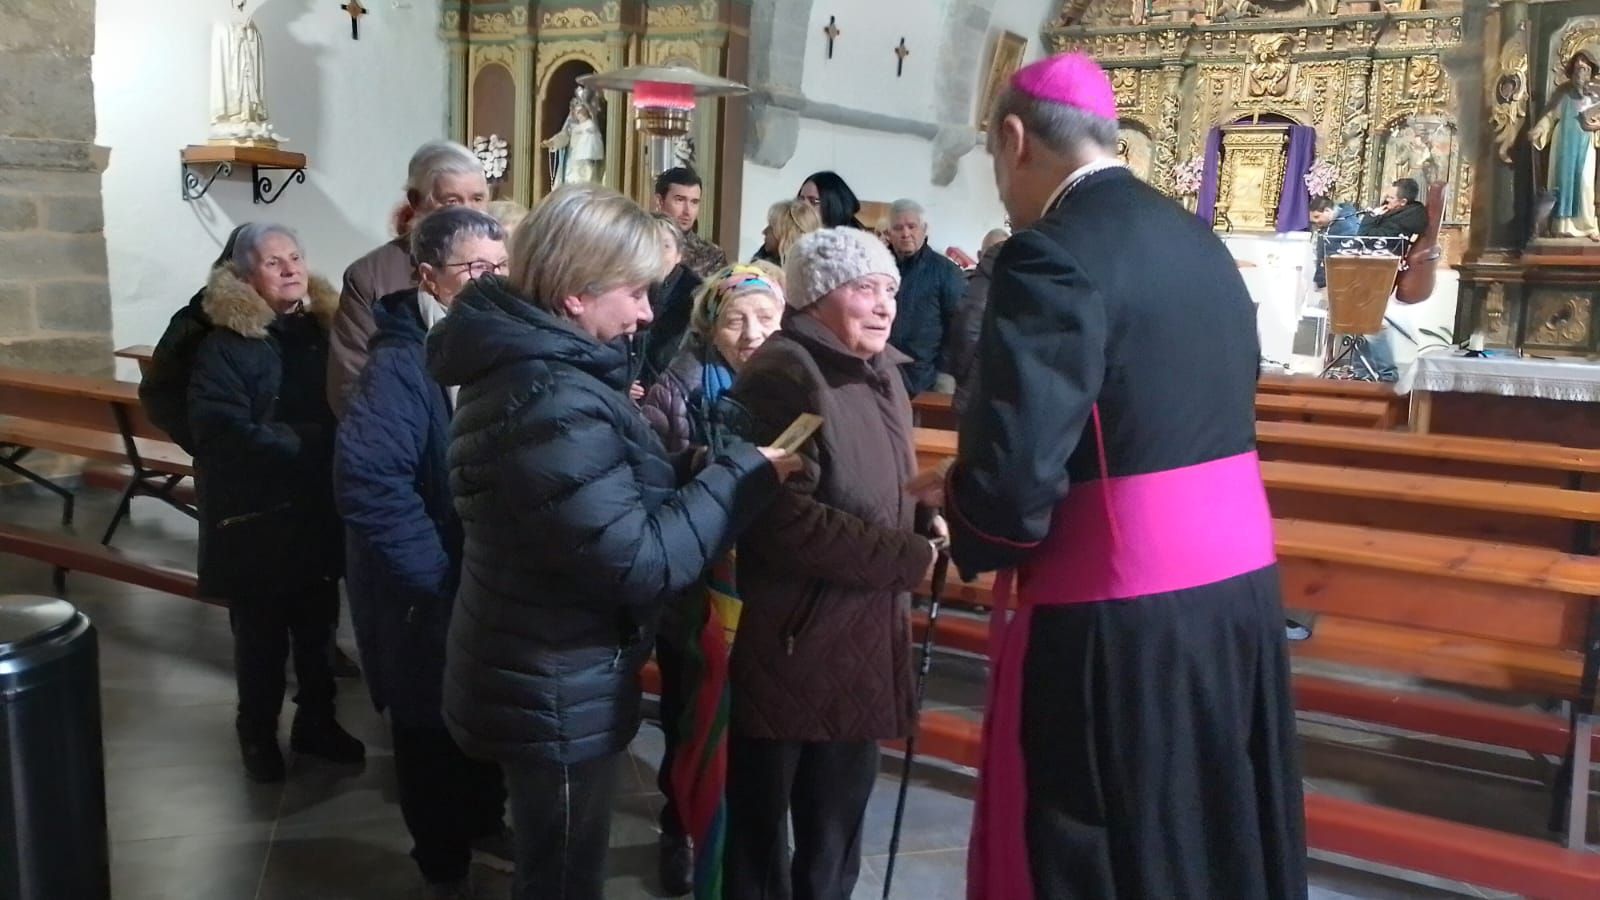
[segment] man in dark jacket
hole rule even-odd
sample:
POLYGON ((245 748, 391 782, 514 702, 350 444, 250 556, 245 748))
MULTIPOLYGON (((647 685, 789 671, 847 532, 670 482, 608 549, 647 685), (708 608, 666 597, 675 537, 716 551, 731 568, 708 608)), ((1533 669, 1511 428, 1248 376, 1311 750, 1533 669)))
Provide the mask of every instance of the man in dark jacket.
POLYGON ((227 601, 234 634, 238 705, 237 729, 247 775, 260 782, 282 781, 286 769, 277 739, 278 719, 286 687, 284 667, 292 645, 298 692, 290 748, 345 764, 364 760, 364 746, 336 724, 330 650, 343 565, 341 527, 333 501, 331 471, 334 421, 325 396, 329 328, 337 297, 325 280, 308 278, 297 238, 282 226, 253 224, 239 231, 230 263, 213 271, 202 307, 213 326, 197 350, 189 387, 189 414, 194 443, 200 522, 199 584, 202 595, 227 601))
MULTIPOLYGON (((195 354, 212 325, 202 308, 207 288, 201 287, 185 306, 174 313, 155 347, 147 369, 142 376, 139 391, 141 403, 151 421, 187 452, 194 454, 194 441, 189 427, 188 390, 195 354)), ((230 232, 217 259, 211 266, 212 272, 226 264, 232 255, 236 238, 245 225, 239 225, 230 232)))
POLYGON ((966 286, 959 267, 931 248, 927 236, 927 225, 923 208, 912 200, 896 200, 891 208, 890 241, 900 272, 901 283, 897 299, 898 306, 889 343, 912 360, 900 369, 911 397, 933 389, 938 374, 949 371, 943 352, 947 336, 966 286))
POLYGON ((1357 235, 1360 228, 1360 212, 1350 203, 1335 203, 1328 197, 1316 197, 1311 200, 1309 208, 1309 220, 1313 228, 1314 253, 1315 257, 1314 287, 1320 290, 1326 288, 1325 265, 1329 239, 1357 235))
POLYGON ((1368 211, 1362 221, 1359 230, 1360 236, 1381 237, 1403 237, 1414 240, 1426 231, 1428 223, 1427 207, 1420 200, 1420 186, 1416 180, 1402 177, 1385 188, 1379 205, 1368 211))
POLYGON ((944 477, 919 478, 917 494, 949 515, 953 558, 964 576, 998 570, 994 653, 968 877, 972 900, 1169 897, 1286 900, 1306 897, 1304 817, 1271 518, 1255 452, 1256 313, 1230 254, 1208 226, 1115 162, 1118 108, 1108 77, 1088 56, 1069 53, 1021 69, 996 102, 988 133, 999 190, 1016 230, 997 260, 991 305, 979 349, 980 381, 962 422, 957 459, 944 477), (1151 265, 1150 244, 1160 240, 1160 265, 1151 265), (1014 588, 1018 610, 1006 620, 1014 588))

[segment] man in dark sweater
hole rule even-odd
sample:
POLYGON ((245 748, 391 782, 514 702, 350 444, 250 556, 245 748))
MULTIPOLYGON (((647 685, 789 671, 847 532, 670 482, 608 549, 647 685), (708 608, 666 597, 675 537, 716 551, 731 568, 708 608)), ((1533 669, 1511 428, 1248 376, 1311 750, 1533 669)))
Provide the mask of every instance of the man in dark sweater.
POLYGON ((1426 206, 1419 201, 1420 187, 1416 180, 1409 178, 1400 178, 1385 188, 1379 205, 1367 212, 1359 230, 1360 236, 1381 237, 1405 237, 1413 240, 1426 230, 1428 221, 1426 206))
POLYGON ((890 343, 913 360, 900 369, 911 397, 933 389, 938 374, 950 371, 944 356, 945 340, 967 284, 959 267, 928 245, 925 211, 914 201, 902 199, 891 204, 890 243, 899 267, 901 283, 897 296, 898 307, 891 331, 890 343))

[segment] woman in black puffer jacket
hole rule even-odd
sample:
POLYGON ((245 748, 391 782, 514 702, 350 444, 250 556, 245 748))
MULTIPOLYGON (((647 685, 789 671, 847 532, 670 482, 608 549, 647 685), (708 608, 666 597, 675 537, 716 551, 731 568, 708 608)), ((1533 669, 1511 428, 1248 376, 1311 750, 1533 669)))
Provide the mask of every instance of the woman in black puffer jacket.
POLYGON ((695 470, 699 453, 669 454, 627 396, 630 376, 627 338, 650 321, 648 286, 663 274, 659 232, 648 214, 613 190, 574 184, 549 196, 514 235, 510 281, 481 279, 459 296, 451 314, 428 337, 429 368, 443 384, 461 386, 449 454, 452 489, 465 531, 463 570, 449 633, 444 696, 445 722, 466 752, 500 761, 506 773, 516 842, 515 900, 600 900, 618 759, 640 725, 640 670, 649 656, 664 601, 690 585, 777 493, 780 478, 796 468, 794 456, 741 444, 695 470))

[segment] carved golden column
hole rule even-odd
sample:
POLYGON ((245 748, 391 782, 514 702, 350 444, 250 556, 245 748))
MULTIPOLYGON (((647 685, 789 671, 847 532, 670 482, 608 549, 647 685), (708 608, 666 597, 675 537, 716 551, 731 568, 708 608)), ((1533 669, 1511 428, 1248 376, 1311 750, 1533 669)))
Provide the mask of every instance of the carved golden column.
POLYGON ((1157 137, 1152 166, 1152 182, 1164 192, 1170 195, 1175 193, 1173 182, 1173 170, 1177 161, 1181 104, 1181 84, 1184 68, 1181 62, 1172 61, 1164 63, 1161 70, 1162 86, 1159 133, 1157 137))
POLYGON ((1368 137, 1371 125, 1370 92, 1373 64, 1371 58, 1356 57, 1346 60, 1344 103, 1338 140, 1338 160, 1339 172, 1335 190, 1335 200, 1363 205, 1362 188, 1364 181, 1368 137))

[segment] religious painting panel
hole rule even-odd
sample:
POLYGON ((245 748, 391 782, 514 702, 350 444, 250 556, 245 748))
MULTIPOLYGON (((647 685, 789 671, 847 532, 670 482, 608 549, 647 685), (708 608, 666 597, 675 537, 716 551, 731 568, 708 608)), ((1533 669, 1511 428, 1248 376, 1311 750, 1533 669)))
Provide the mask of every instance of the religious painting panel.
POLYGON ((1454 218, 1455 199, 1460 187, 1456 161, 1460 152, 1458 128, 1450 117, 1438 114, 1418 114, 1408 116, 1392 124, 1382 136, 1379 187, 1403 178, 1415 179, 1425 192, 1428 184, 1443 181, 1447 183, 1445 198, 1447 222, 1454 218))
POLYGON ((1118 159, 1137 176, 1148 183, 1154 183, 1154 172, 1155 143, 1150 135, 1141 124, 1123 119, 1119 124, 1119 132, 1116 150, 1118 159))
POLYGON ((1028 42, 1027 38, 1010 32, 1003 32, 996 38, 987 71, 982 83, 982 90, 977 108, 978 116, 976 126, 980 131, 986 131, 994 106, 1003 88, 1020 68, 1026 53, 1028 42))

